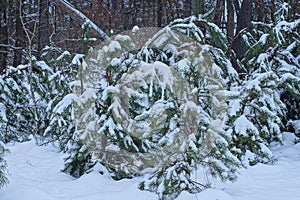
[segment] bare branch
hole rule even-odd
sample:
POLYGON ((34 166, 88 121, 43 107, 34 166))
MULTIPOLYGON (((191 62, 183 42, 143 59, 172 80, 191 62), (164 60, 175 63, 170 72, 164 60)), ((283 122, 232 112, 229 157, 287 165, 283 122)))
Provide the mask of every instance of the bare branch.
MULTIPOLYGON (((31 37, 29 31, 26 27, 26 25, 23 18, 22 11, 22 0, 20 0, 19 11, 21 23, 23 27, 25 33, 28 40, 29 45, 28 43, 29 62, 29 79, 30 91, 32 99, 34 106, 34 112, 35 124, 36 122, 34 129, 33 134, 37 133, 39 129, 39 118, 38 113, 37 102, 35 96, 35 92, 33 86, 33 68, 32 57, 33 59, 32 50, 32 43, 35 36, 36 31, 37 27, 38 20, 38 16, 37 14, 37 18, 35 21, 33 31, 31 35, 31 37)), ((41 1, 38 1, 38 5, 40 2, 41 1)))
POLYGON ((90 23, 90 24, 95 31, 98 32, 101 37, 105 40, 110 40, 110 37, 102 30, 93 22, 85 15, 77 9, 69 2, 66 0, 59 0, 57 1, 61 3, 65 6, 70 10, 73 12, 83 20, 85 21, 89 21, 90 23))

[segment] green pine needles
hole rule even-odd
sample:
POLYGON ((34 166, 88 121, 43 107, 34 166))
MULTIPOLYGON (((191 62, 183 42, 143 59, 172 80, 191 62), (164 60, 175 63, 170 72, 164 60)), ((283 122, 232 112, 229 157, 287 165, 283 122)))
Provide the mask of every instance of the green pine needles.
MULTIPOLYGON (((44 144, 55 142, 67 155, 63 171, 75 177, 79 177, 93 169, 96 164, 106 168, 111 177, 117 180, 139 176, 143 176, 138 188, 156 193, 160 199, 174 199, 183 191, 198 193, 211 185, 205 180, 198 179, 198 171, 205 171, 207 177, 217 177, 223 180, 235 180, 238 167, 253 165, 259 162, 267 163, 274 162, 270 144, 282 141, 282 132, 287 130, 288 125, 295 124, 300 118, 300 55, 299 19, 290 20, 286 17, 288 6, 284 3, 275 14, 275 23, 269 24, 253 22, 251 29, 245 29, 239 32, 247 48, 244 58, 236 63, 245 72, 237 73, 227 55, 229 50, 233 60, 235 53, 229 46, 226 37, 217 26, 205 20, 192 17, 176 20, 162 29, 136 29, 113 37, 85 55, 79 53, 72 59, 70 53, 55 47, 45 47, 41 57, 43 61, 33 60, 33 87, 38 108, 38 124, 33 116, 33 102, 30 95, 28 64, 7 68, 6 73, 0 76, 0 140, 5 143, 12 141, 27 141, 30 134, 37 136, 44 144), (37 123, 39 129, 32 129, 37 123)), ((0 144, 0 188, 8 181, 4 176, 6 164, 4 160, 4 145, 0 144)), ((82 51, 87 52, 90 25, 87 21, 82 27, 82 51)))
MULTIPOLYGON (((150 174, 140 183, 140 189, 147 190, 157 193, 161 199, 172 199, 179 195, 181 191, 186 190, 193 193, 203 190, 207 185, 195 180, 194 173, 198 167, 207 169, 211 175, 216 176, 224 180, 235 180, 235 170, 239 165, 239 161, 230 151, 231 137, 226 134, 225 126, 227 109, 226 92, 226 82, 235 78, 236 73, 231 65, 226 65, 227 61, 222 50, 214 50, 212 45, 202 45, 191 36, 183 34, 177 30, 179 25, 177 24, 159 31, 140 49, 136 49, 135 42, 132 37, 125 35, 118 35, 86 59, 85 69, 81 84, 76 93, 80 93, 80 104, 76 104, 77 114, 78 125, 77 129, 81 138, 94 158, 107 167, 115 179, 128 178, 138 175, 144 175, 146 170, 150 174), (224 57, 214 61, 211 57, 224 57)), ((181 22, 188 23, 185 27, 195 29, 193 33, 196 37, 204 33, 194 24, 195 18, 181 22)), ((210 29, 214 34, 219 33, 214 26, 210 29)), ((206 26, 211 25, 201 20, 206 26)), ((218 36, 223 39, 223 34, 218 36)))

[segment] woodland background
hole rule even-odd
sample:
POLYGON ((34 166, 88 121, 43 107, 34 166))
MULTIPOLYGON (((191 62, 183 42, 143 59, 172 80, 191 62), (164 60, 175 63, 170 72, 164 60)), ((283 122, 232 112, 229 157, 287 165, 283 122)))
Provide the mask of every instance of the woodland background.
MULTIPOLYGON (((164 0, 100 0, 80 1, 70 0, 69 2, 62 0, 40 0, 30 1, 2 0, 0 4, 1 21, 0 34, 0 72, 3 73, 5 66, 10 65, 16 66, 25 62, 28 52, 28 41, 19 15, 23 17, 26 27, 32 35, 34 31, 33 45, 33 53, 38 59, 40 56, 44 47, 48 46, 59 47, 74 53, 83 53, 84 50, 81 44, 81 27, 85 20, 80 17, 70 6, 80 11, 107 34, 116 34, 125 30, 129 30, 136 25, 140 27, 163 27, 175 19, 180 18, 184 18, 193 15, 197 16, 205 14, 207 19, 219 26, 224 33, 226 33, 228 40, 228 46, 236 50, 237 58, 242 58, 245 51, 238 35, 239 31, 246 27, 250 27, 252 21, 267 23, 271 23, 275 21, 275 12, 278 2, 274 0, 164 0), (22 4, 20 13, 20 2, 22 4), (36 25, 36 31, 33 30, 36 25)), ((285 0, 290 6, 290 10, 288 14, 288 19, 294 19, 299 11, 299 2, 292 0, 285 0)), ((97 45, 104 38, 96 32, 92 31, 91 37, 97 38, 97 41, 90 41, 89 46, 97 45)))
POLYGON ((200 166, 211 176, 226 180, 234 180, 238 177, 237 169, 262 163, 269 164, 276 162, 271 147, 274 143, 283 144, 284 132, 290 132, 297 137, 293 142, 299 143, 300 129, 300 1, 290 0, 150 0, 146 1, 126 0, 77 1, 53 0, 1 0, 0 6, 0 188, 8 183, 5 158, 7 144, 11 142, 23 142, 35 138, 36 143, 41 146, 54 143, 65 155, 63 171, 77 178, 94 170, 117 180, 139 176, 144 178, 139 185, 139 189, 156 193, 160 199, 176 199, 183 190, 195 194, 211 186, 203 180, 198 181, 196 173, 200 166), (135 36, 115 35, 135 27, 161 27, 194 40, 189 59, 182 57, 181 45, 187 46, 191 43, 181 41, 171 50, 164 42, 156 41, 160 48, 144 46, 140 49, 123 53, 115 57, 121 48, 131 43, 135 36), (185 84, 173 92, 169 80, 175 80, 174 74, 170 73, 171 68, 177 72, 185 84), (130 131, 122 114, 127 112, 136 125, 130 131), (93 79, 89 79, 85 70, 101 72, 93 79), (145 125, 149 123, 160 128, 158 132, 145 125), (100 59, 94 59, 85 55, 96 53, 100 59), (140 130, 147 130, 147 137, 140 137, 140 130), (101 49, 93 48, 101 43, 105 44, 101 49), (177 97, 185 94, 184 102, 177 97), (150 167, 150 174, 144 172, 150 167), (120 91, 125 98, 120 99, 120 91), (153 165, 156 158, 159 162, 153 165), (81 111, 76 113, 75 107, 81 111))

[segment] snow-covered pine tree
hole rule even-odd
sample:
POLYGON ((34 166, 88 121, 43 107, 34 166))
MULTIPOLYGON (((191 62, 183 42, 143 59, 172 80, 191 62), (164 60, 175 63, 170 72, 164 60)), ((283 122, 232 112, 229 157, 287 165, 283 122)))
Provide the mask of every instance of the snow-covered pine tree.
POLYGON ((44 61, 33 61, 33 86, 35 93, 38 110, 39 120, 39 130, 33 130, 34 124, 36 124, 33 114, 33 102, 30 96, 29 77, 29 65, 20 65, 16 67, 8 66, 5 74, 0 76, 0 90, 1 92, 0 97, 1 101, 0 106, 1 106, 0 125, 0 135, 2 135, 3 142, 16 141, 22 141, 27 140, 29 135, 42 134, 47 125, 46 109, 49 101, 53 98, 51 90, 51 84, 48 78, 54 73, 44 61))
POLYGON ((182 19, 178 19, 171 22, 169 26, 172 30, 177 31, 190 37, 203 46, 204 51, 207 52, 214 62, 222 69, 224 78, 226 83, 224 87, 228 90, 232 84, 235 85, 239 82, 238 72, 234 69, 230 61, 225 54, 228 49, 226 35, 222 32, 218 26, 210 22, 205 19, 199 18, 193 16, 188 18, 182 19))
POLYGON ((64 52, 56 58, 51 60, 52 64, 57 71, 52 77, 52 86, 55 88, 56 94, 48 104, 47 113, 49 117, 49 124, 43 135, 45 138, 43 143, 53 142, 57 142, 61 150, 69 155, 65 158, 65 166, 63 171, 75 177, 79 177, 87 171, 90 167, 90 157, 84 145, 80 140, 75 122, 74 113, 74 108, 75 104, 79 98, 75 92, 75 87, 79 87, 81 81, 77 81, 78 71, 82 65, 84 54, 76 54, 70 63, 71 56, 69 52, 64 52))
POLYGON ((49 66, 51 66, 51 69, 55 72, 59 71, 63 71, 69 68, 71 56, 71 53, 68 51, 63 51, 62 48, 53 46, 47 46, 42 50, 41 54, 40 59, 44 61, 49 66))
MULTIPOLYGON (((29 78, 29 69, 28 65, 20 65, 16 67, 8 66, 5 74, 1 75, 0 80, 0 97, 1 101, 0 106, 0 143, 6 143, 10 141, 24 141, 28 140, 30 134, 39 134, 41 137, 49 124, 51 114, 54 107, 64 94, 66 77, 70 77, 70 75, 62 76, 65 72, 56 70, 64 70, 63 66, 69 56, 70 56, 68 52, 64 52, 57 60, 54 64, 53 56, 48 56, 54 48, 47 47, 44 51, 42 57, 47 62, 34 60, 33 65, 33 87, 35 94, 38 108, 39 122, 39 129, 36 133, 32 129, 35 125, 33 113, 33 103, 30 95, 29 78), (56 73, 48 66, 49 60, 50 60, 56 73)), ((6 180, 3 175, 5 168, 5 163, 3 159, 4 147, 0 144, 0 179, 1 179, 0 183, 3 184, 6 180)), ((52 132, 52 137, 54 137, 56 132, 52 132)), ((59 52, 59 49, 55 48, 55 51, 59 52)))
MULTIPOLYGON (((207 35, 211 34, 210 31, 220 38, 224 37, 216 27, 204 21, 193 18, 177 23, 175 27, 170 26, 154 35, 141 50, 127 47, 133 44, 129 36, 117 36, 102 48, 96 51, 96 57, 89 58, 87 68, 100 70, 99 83, 99 90, 97 94, 96 117, 91 118, 97 122, 100 129, 93 125, 93 131, 87 130, 88 126, 82 131, 84 140, 94 157, 107 167, 114 172, 113 177, 117 179, 143 174, 145 169, 150 169, 151 173, 140 185, 141 189, 152 191, 157 193, 161 199, 172 199, 179 195, 181 191, 198 192, 205 188, 201 183, 197 183, 192 175, 198 166, 208 169, 209 173, 217 176, 224 180, 230 180, 234 178, 234 172, 239 162, 230 152, 228 147, 230 138, 224 130, 226 115, 225 84, 237 76, 222 50, 213 48, 209 45, 202 45, 191 39, 204 34, 195 23, 202 21, 207 27, 207 35), (184 28, 189 30, 182 32, 184 28), (210 59, 211 55, 215 61, 210 59)), ((94 115, 91 111, 88 116, 94 115)), ((90 120, 87 124, 92 124, 90 120)))
POLYGON ((81 138, 88 147, 90 152, 94 152, 94 156, 98 159, 101 164, 105 163, 106 166, 110 171, 115 179, 119 179, 132 176, 127 169, 122 168, 121 166, 128 166, 128 156, 122 151, 116 152, 107 150, 107 147, 111 143, 110 139, 118 144, 114 147, 122 147, 126 144, 128 148, 134 149, 133 140, 128 137, 125 139, 123 134, 118 134, 108 140, 107 136, 103 131, 106 126, 104 120, 107 121, 106 117, 108 110, 108 105, 104 105, 110 100, 104 99, 109 97, 109 91, 108 87, 116 84, 124 73, 128 71, 136 56, 130 52, 134 47, 129 36, 123 35, 118 35, 114 40, 110 41, 100 49, 91 52, 86 59, 88 63, 84 68, 84 74, 83 81, 81 85, 82 88, 78 87, 77 91, 80 95, 79 98, 82 104, 76 106, 77 112, 75 116, 80 134, 81 138), (127 145, 124 140, 128 140, 127 145), (116 160, 119 164, 115 164, 116 160), (121 53, 126 52, 125 55, 121 53))
POLYGON ((34 127, 36 123, 34 120, 33 111, 33 103, 30 95, 29 78, 29 69, 28 65, 20 65, 16 67, 8 66, 6 73, 0 76, 0 129, 0 188, 8 181, 4 176, 6 165, 3 159, 5 150, 3 144, 12 141, 24 141, 28 140, 30 134, 42 134, 47 125, 47 114, 46 110, 50 99, 53 99, 53 91, 49 80, 53 73, 52 71, 45 62, 35 60, 33 66, 33 87, 34 89, 38 107, 39 123, 39 130, 35 132, 32 127, 34 127))
MULTIPOLYGON (((90 153, 82 141, 81 127, 87 125, 80 122, 82 119, 84 112, 89 113, 90 110, 85 110, 88 103, 94 101, 89 99, 93 96, 88 96, 86 90, 87 86, 83 74, 86 72, 84 62, 85 54, 76 54, 70 64, 68 60, 70 53, 65 51, 63 54, 56 58, 56 60, 52 61, 55 66, 59 65, 59 71, 56 73, 58 78, 54 83, 58 86, 57 89, 60 95, 55 100, 49 108, 50 114, 50 123, 46 130, 44 135, 48 138, 48 141, 57 141, 60 147, 60 149, 68 155, 65 160, 65 166, 63 171, 75 177, 79 177, 85 173, 95 164, 91 162, 90 153)), ((81 26, 82 44, 82 51, 87 54, 87 45, 90 40, 89 38, 89 34, 91 26, 89 21, 87 21, 81 26)))
MULTIPOLYGON (((182 141, 178 141, 182 144, 181 149, 185 144, 187 151, 181 155, 182 157, 164 168, 158 170, 140 185, 141 188, 158 193, 161 199, 174 199, 183 189, 192 192, 199 192, 206 186, 194 184, 193 178, 191 174, 198 165, 210 168, 209 173, 224 180, 230 180, 234 179, 235 166, 240 162, 228 151, 228 142, 231 138, 230 135, 226 135, 224 129, 224 123, 226 119, 227 108, 226 99, 226 87, 230 85, 233 81, 238 79, 236 72, 224 54, 226 47, 226 38, 215 25, 204 20, 191 17, 181 20, 176 20, 168 26, 176 32, 179 32, 196 40, 202 50, 200 53, 194 48, 189 49, 194 55, 188 59, 189 63, 184 60, 179 59, 178 63, 174 64, 179 72, 183 74, 183 81, 189 81, 189 87, 193 89, 193 94, 196 101, 195 107, 188 105, 180 116, 182 121, 194 121, 195 124, 191 123, 186 126, 179 126, 178 129, 183 129, 189 139, 187 144, 182 141), (188 129, 192 129, 196 123, 198 127, 194 131, 189 133, 188 129), (218 161, 224 164, 219 166, 218 161)), ((180 90, 178 95, 185 93, 180 90)), ((186 106, 185 104, 180 106, 186 106)))
MULTIPOLYGON (((272 158, 272 153, 269 149, 269 144, 273 141, 281 141, 281 132, 285 130, 287 121, 293 119, 298 118, 294 112, 299 108, 300 75, 299 54, 300 45, 299 31, 300 19, 289 22, 285 21, 284 14, 275 18, 278 20, 275 24, 266 24, 259 22, 252 22, 252 29, 243 30, 241 33, 245 43, 249 48, 242 62, 249 73, 243 79, 241 86, 234 89, 240 93, 240 98, 231 101, 232 112, 230 117, 232 127, 228 130, 233 134, 234 140, 233 149, 240 158, 245 160, 245 164, 254 164, 258 162, 269 162, 272 158)), ((277 13, 286 13, 287 4, 283 4, 277 13)))
POLYGON ((50 48, 46 48, 43 56, 47 63, 51 64, 51 66, 56 72, 52 76, 48 77, 51 82, 52 89, 50 89, 52 96, 48 104, 46 112, 48 117, 49 123, 43 135, 45 142, 52 141, 60 141, 60 148, 63 149, 70 138, 63 134, 70 132, 73 127, 74 126, 67 122, 73 121, 71 119, 71 108, 68 107, 72 105, 72 98, 68 94, 72 93, 72 88, 70 84, 73 80, 74 82, 77 72, 77 66, 70 63, 71 55, 67 50, 59 55, 55 55, 57 49, 50 48))

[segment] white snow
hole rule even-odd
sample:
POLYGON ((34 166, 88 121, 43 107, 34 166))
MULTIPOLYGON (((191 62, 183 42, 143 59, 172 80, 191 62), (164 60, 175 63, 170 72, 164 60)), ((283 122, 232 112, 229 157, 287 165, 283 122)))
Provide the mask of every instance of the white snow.
POLYGON ((294 129, 296 134, 300 134, 300 120, 295 120, 293 121, 289 121, 289 123, 288 124, 292 126, 294 129))
POLYGON ((276 146, 272 148, 275 157, 278 161, 273 165, 258 164, 254 166, 247 169, 242 170, 238 179, 236 183, 223 184, 225 191, 235 200, 280 200, 284 199, 295 200, 299 200, 300 198, 299 188, 300 184, 300 175, 299 171, 300 163, 300 143, 295 145, 293 142, 294 138, 293 134, 289 133, 284 133, 284 146, 276 146))
POLYGON ((69 94, 67 95, 66 95, 60 103, 58 103, 54 109, 54 112, 60 114, 70 105, 73 103, 74 99, 74 94, 69 94))
POLYGON ((83 62, 85 55, 83 54, 76 54, 72 60, 72 62, 71 63, 75 65, 81 66, 82 62, 83 62))
POLYGON ((132 28, 132 32, 134 33, 138 32, 140 28, 136 25, 132 28))
MULTIPOLYGON (((10 149, 10 153, 6 156, 9 172, 8 177, 10 181, 9 185, 0 192, 0 199, 3 200, 94 200, 117 200, 124 199, 154 200, 158 199, 157 195, 146 191, 141 191, 137 189, 138 184, 143 178, 136 178, 128 180, 114 181, 106 175, 101 175, 95 172, 85 175, 78 179, 75 179, 61 172, 64 155, 58 152, 57 148, 51 145, 45 146, 40 146, 36 145, 34 139, 28 142, 12 144, 7 144, 6 147, 10 149)), ((299 171, 300 163, 300 143, 294 144, 294 137, 292 133, 283 133, 283 140, 284 146, 275 145, 271 148, 277 161, 273 165, 260 164, 240 170, 238 181, 232 183, 230 182, 223 183, 216 180, 212 180, 212 188, 204 191, 198 194, 191 194, 183 191, 177 199, 182 200, 244 200, 280 200, 284 199, 295 200, 300 200, 300 175, 299 171)), ((199 178, 202 172, 199 172, 199 178)))
POLYGON ((245 134, 249 133, 247 132, 250 131, 254 133, 252 134, 258 135, 259 132, 252 122, 249 121, 246 116, 242 115, 236 119, 234 123, 234 126, 236 133, 241 135, 246 136, 245 134))
POLYGON ((116 52, 117 50, 121 50, 122 48, 119 42, 117 41, 111 41, 111 42, 108 47, 108 51, 111 52, 116 52))
POLYGON ((235 116, 237 114, 241 107, 241 103, 239 99, 235 99, 229 102, 229 108, 228 110, 229 116, 235 116))
POLYGON ((2 103, 0 103, 0 119, 4 120, 2 121, 7 121, 6 110, 6 108, 4 104, 2 103))
POLYGON ((269 36, 269 34, 264 34, 260 37, 259 42, 264 45, 265 45, 269 36))
POLYGON ((155 199, 156 195, 138 190, 137 188, 140 180, 138 179, 115 181, 108 177, 95 172, 85 175, 78 179, 75 179, 59 171, 63 168, 63 161, 64 155, 58 152, 56 148, 52 146, 41 147, 36 145, 34 141, 33 141, 23 143, 11 144, 7 145, 11 152, 6 158, 8 162, 9 174, 8 178, 10 182, 8 186, 3 189, 0 193, 0 199, 3 200, 84 200, 107 200, 128 199, 155 199))
POLYGON ((58 56, 56 60, 59 61, 63 59, 64 57, 71 56, 71 53, 68 51, 64 51, 59 57, 58 56))

